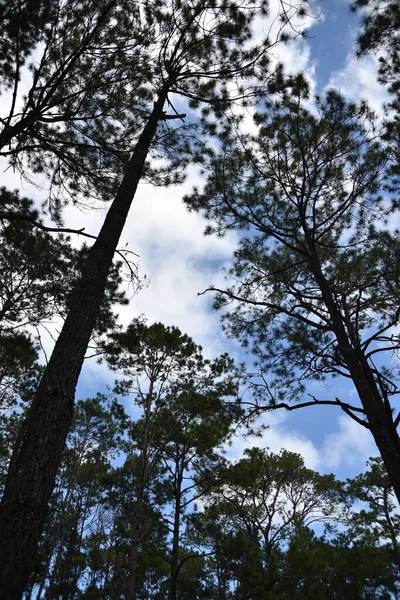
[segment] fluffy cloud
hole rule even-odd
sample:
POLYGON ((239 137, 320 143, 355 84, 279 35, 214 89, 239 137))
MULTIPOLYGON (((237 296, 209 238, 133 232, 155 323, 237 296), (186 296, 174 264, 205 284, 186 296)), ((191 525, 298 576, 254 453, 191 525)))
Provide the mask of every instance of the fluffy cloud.
POLYGON ((232 460, 238 460, 242 455, 245 449, 252 447, 266 448, 275 453, 279 453, 283 449, 302 455, 308 468, 323 472, 334 472, 339 477, 343 478, 362 472, 369 457, 376 456, 378 452, 370 432, 354 421, 349 417, 339 414, 335 419, 336 429, 325 437, 322 444, 318 445, 309 437, 312 432, 303 432, 296 428, 296 420, 283 411, 277 411, 263 416, 258 423, 269 426, 259 437, 255 437, 237 434, 232 445, 226 449, 227 456, 232 460))
POLYGON ((333 433, 329 434, 326 438, 322 448, 322 462, 326 469, 332 469, 336 471, 347 467, 352 468, 362 469, 367 458, 371 456, 376 456, 378 452, 370 432, 349 417, 343 415, 338 418, 338 430, 333 433))
POLYGON ((371 107, 378 112, 382 111, 382 106, 388 99, 388 95, 386 89, 377 81, 378 61, 376 57, 369 56, 358 59, 350 52, 343 68, 331 75, 328 83, 327 88, 335 88, 344 95, 355 101, 367 100, 371 107))
MULTIPOLYGON (((127 325, 134 317, 144 314, 150 322, 160 321, 167 325, 176 325, 205 347, 206 354, 213 355, 223 351, 225 343, 219 323, 219 316, 211 310, 212 294, 197 296, 211 285, 222 283, 224 265, 228 266, 237 242, 236 236, 232 233, 223 238, 204 236, 205 221, 200 214, 187 212, 181 197, 200 181, 195 169, 190 169, 186 183, 182 186, 172 186, 168 188, 155 188, 145 184, 140 186, 131 208, 127 223, 120 241, 120 247, 130 250, 138 255, 137 261, 141 275, 149 278, 149 286, 131 299, 130 306, 119 308, 121 324, 127 325)), ((70 227, 84 227, 89 233, 96 233, 101 226, 105 211, 94 211, 87 214, 79 213, 72 207, 65 211, 66 223, 70 227)))
POLYGON ((246 448, 255 447, 267 449, 274 453, 278 453, 284 449, 291 452, 300 454, 303 458, 307 467, 313 469, 318 469, 320 466, 320 459, 321 455, 317 448, 312 441, 301 432, 294 429, 287 423, 288 419, 288 413, 281 410, 265 414, 258 420, 258 427, 262 425, 267 427, 260 436, 247 436, 243 433, 239 433, 235 436, 233 444, 226 449, 226 456, 232 460, 239 460, 246 448))

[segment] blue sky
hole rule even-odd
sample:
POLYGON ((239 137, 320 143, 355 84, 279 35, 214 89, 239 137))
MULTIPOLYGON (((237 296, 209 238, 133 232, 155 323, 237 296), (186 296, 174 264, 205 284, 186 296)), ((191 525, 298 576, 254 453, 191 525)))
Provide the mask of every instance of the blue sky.
MULTIPOLYGON (((223 286, 223 268, 229 268, 237 242, 234 232, 222 238, 203 236, 205 222, 199 214, 187 213, 181 197, 190 191, 193 185, 202 185, 202 179, 195 167, 190 167, 185 184, 165 189, 156 189, 146 184, 141 184, 130 213, 129 220, 121 240, 121 247, 126 246, 139 255, 140 272, 150 278, 150 285, 131 300, 130 306, 120 310, 120 322, 125 325, 140 314, 145 314, 150 322, 160 321, 167 325, 175 325, 203 346, 205 354, 211 358, 227 350, 239 361, 248 360, 238 343, 225 338, 221 330, 218 313, 212 310, 212 296, 198 294, 210 285, 223 286)), ((375 80, 376 60, 369 58, 358 61, 354 58, 353 49, 359 17, 350 13, 347 0, 322 0, 313 4, 311 12, 317 17, 307 20, 309 36, 274 52, 276 58, 284 61, 289 71, 305 70, 316 92, 320 92, 333 85, 353 100, 368 99, 377 111, 385 99, 385 92, 375 80)), ((369 433, 335 408, 310 408, 287 413, 282 412, 266 415, 262 420, 270 426, 263 436, 254 440, 238 437, 229 451, 231 458, 238 458, 247 445, 256 444, 278 452, 281 448, 302 453, 308 466, 324 472, 335 472, 341 479, 363 471, 367 457, 378 454, 369 433)), ((99 365, 92 359, 85 362, 77 392, 77 398, 85 398, 105 391, 115 378, 103 365, 99 365)), ((87 232, 96 234, 104 218, 106 208, 84 212, 69 206, 65 212, 65 224, 70 227, 86 227, 87 232)), ((40 201, 40 193, 21 181, 19 177, 8 170, 3 177, 3 184, 21 189, 40 201)), ((330 390, 321 389, 320 398, 330 394, 345 399, 354 392, 344 381, 335 380, 330 390)), ((48 338, 46 344, 49 352, 52 341, 48 338)))
MULTIPOLYGON (((315 61, 316 67, 315 80, 316 78, 317 89, 322 90, 328 83, 332 73, 341 70, 345 63, 350 50, 356 36, 357 27, 360 21, 360 17, 358 13, 351 13, 347 2, 343 0, 324 0, 319 5, 323 18, 317 19, 311 26, 307 42, 310 48, 312 60, 315 61)), ((317 7, 315 14, 319 13, 317 7)))

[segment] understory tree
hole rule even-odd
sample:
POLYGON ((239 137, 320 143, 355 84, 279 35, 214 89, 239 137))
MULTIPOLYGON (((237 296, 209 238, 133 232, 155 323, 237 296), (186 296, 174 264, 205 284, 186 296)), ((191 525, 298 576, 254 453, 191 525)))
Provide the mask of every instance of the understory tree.
POLYGON ((385 545, 386 551, 392 555, 391 559, 393 563, 400 567, 400 551, 399 544, 400 526, 399 515, 394 511, 397 509, 392 486, 381 459, 372 457, 367 464, 368 470, 348 482, 346 491, 352 502, 363 502, 363 507, 359 512, 355 512, 350 520, 350 535, 352 540, 357 540, 361 546, 365 542, 374 544, 381 539, 381 546, 385 545))
POLYGON ((397 180, 391 166, 391 151, 380 137, 380 126, 366 104, 347 103, 335 90, 315 99, 312 111, 306 108, 308 89, 300 80, 283 102, 261 106, 254 119, 255 135, 240 135, 240 130, 230 124, 221 135, 221 149, 211 154, 204 168, 210 172, 203 191, 196 190, 186 201, 190 208, 203 211, 210 222, 209 232, 223 233, 231 229, 237 230, 241 239, 230 275, 232 283, 225 289, 212 288, 217 294, 216 305, 226 309, 223 318, 226 331, 238 339, 255 355, 259 378, 253 381, 257 409, 268 410, 283 407, 290 410, 321 404, 337 406, 373 436, 396 494, 400 501, 400 439, 398 433, 400 418, 394 401, 398 393, 398 367, 396 359, 400 344, 397 328, 400 316, 399 235, 389 224, 397 214, 397 203, 391 192, 397 180), (331 377, 342 377, 355 386, 359 402, 350 403, 347 398, 315 398, 305 401, 306 382, 313 380, 325 382, 331 377))
POLYGON ((254 447, 234 464, 228 464, 214 473, 218 483, 204 498, 204 510, 190 516, 187 536, 193 546, 203 550, 206 563, 203 585, 210 593, 210 598, 221 600, 239 600, 260 598, 304 600, 314 598, 321 599, 357 598, 362 599, 389 598, 390 592, 396 593, 397 568, 390 553, 376 538, 360 541, 352 540, 352 531, 343 526, 349 518, 357 518, 357 512, 349 509, 349 499, 342 486, 332 475, 321 475, 307 468, 299 455, 284 451, 277 455, 254 447), (341 534, 336 531, 336 523, 340 523, 341 534))
POLYGON ((94 173, 97 177, 105 164, 106 175, 99 180, 107 198, 115 188, 120 170, 109 177, 108 158, 114 154, 103 152, 104 139, 127 139, 127 147, 116 144, 118 158, 122 158, 123 175, 100 232, 89 253, 69 306, 69 311, 29 410, 22 432, 14 449, 0 509, 0 585, 7 600, 20 598, 34 557, 69 427, 72 421, 74 394, 87 346, 98 315, 114 254, 140 179, 153 173, 147 161, 151 148, 167 161, 166 172, 179 173, 190 157, 191 149, 183 129, 170 127, 171 119, 183 119, 173 105, 178 96, 197 104, 206 104, 217 117, 234 101, 247 102, 252 95, 251 83, 265 81, 269 50, 283 39, 281 35, 291 16, 302 10, 299 2, 289 9, 282 3, 281 26, 276 40, 266 38, 257 43, 251 41, 254 18, 267 16, 268 2, 214 2, 209 5, 197 1, 145 2, 139 5, 117 4, 112 0, 107 3, 61 3, 54 6, 55 13, 34 30, 46 50, 38 62, 31 60, 32 86, 20 108, 17 99, 22 66, 30 64, 21 49, 18 25, 12 38, 16 52, 10 67, 11 76, 6 81, 13 93, 9 115, 3 121, 3 141, 18 159, 18 147, 34 158, 38 138, 47 155, 32 167, 41 169, 49 157, 49 167, 57 185, 69 181, 73 194, 78 190, 74 173, 94 173), (107 98, 116 85, 117 89, 111 103, 133 105, 136 110, 127 127, 115 132, 124 109, 114 115, 107 98), (65 157, 63 140, 74 155, 65 157), (74 166, 71 177, 68 170, 71 160, 74 166), (93 134, 92 123, 98 123, 93 134), (50 128, 50 138, 44 135, 50 128))
POLYGON ((26 589, 26 595, 51 600, 76 598, 79 582, 85 578, 85 572, 91 557, 89 540, 96 538, 100 547, 101 543, 98 533, 104 523, 104 506, 109 498, 110 483, 116 480, 118 470, 112 464, 123 453, 125 432, 129 420, 122 407, 119 403, 99 394, 97 397, 77 402, 74 413, 74 419, 56 481, 56 485, 50 503, 48 520, 39 546, 39 550, 29 584, 26 589))
POLYGON ((238 386, 241 373, 226 354, 212 361, 203 357, 201 348, 176 327, 166 327, 159 322, 149 326, 138 318, 124 331, 114 334, 111 343, 106 346, 106 359, 112 368, 123 377, 116 385, 115 392, 126 396, 136 405, 135 422, 130 426, 127 464, 132 470, 134 494, 128 510, 131 539, 125 589, 125 600, 136 600, 140 570, 138 564, 140 549, 148 545, 147 526, 148 514, 154 514, 154 479, 159 481, 158 504, 164 496, 164 504, 172 504, 172 513, 165 517, 165 523, 172 536, 172 553, 158 551, 170 566, 170 599, 175 600, 180 563, 180 544, 183 513, 197 495, 193 476, 207 465, 208 469, 219 462, 219 455, 216 451, 229 437, 233 425, 243 414, 237 398, 238 386))
MULTIPOLYGON (((321 475, 306 467, 300 455, 285 451, 276 454, 257 448, 249 449, 235 461, 213 456, 213 444, 218 443, 217 424, 218 403, 215 398, 194 409, 186 395, 180 406, 181 416, 167 414, 170 398, 155 400, 163 405, 159 412, 154 405, 148 430, 151 434, 145 485, 137 480, 143 476, 143 445, 144 419, 132 420, 125 411, 131 412, 134 393, 132 389, 127 396, 118 399, 104 395, 76 403, 73 422, 49 507, 49 514, 31 575, 23 596, 25 600, 113 600, 132 596, 132 536, 138 514, 138 490, 142 489, 140 535, 136 550, 135 597, 139 600, 160 600, 176 597, 182 600, 238 600, 262 598, 297 600, 354 598, 358 600, 398 598, 399 567, 394 540, 399 532, 399 517, 392 504, 393 491, 380 461, 373 458, 366 472, 345 483, 338 482, 333 475, 321 475), (197 464, 183 467, 181 515, 176 517, 179 472, 178 449, 196 445, 200 448, 197 464), (176 551, 176 522, 179 526, 178 553, 178 573, 173 570, 173 558, 176 551), (166 430, 171 442, 164 443, 166 430)), ((222 416, 222 430, 229 422, 222 416)), ((136 397, 136 409, 142 410, 136 397)))

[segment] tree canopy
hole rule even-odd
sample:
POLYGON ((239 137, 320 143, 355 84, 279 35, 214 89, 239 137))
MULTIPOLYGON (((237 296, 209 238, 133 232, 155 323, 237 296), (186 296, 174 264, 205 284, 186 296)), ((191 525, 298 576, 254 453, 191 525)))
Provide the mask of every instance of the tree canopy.
POLYGON ((221 134, 221 149, 211 153, 205 164, 209 177, 203 190, 197 190, 185 200, 191 210, 202 210, 210 222, 208 233, 235 229, 241 233, 240 245, 230 274, 234 283, 225 289, 212 288, 217 294, 216 307, 229 307, 223 317, 226 330, 241 341, 256 356, 260 379, 254 385, 256 400, 266 408, 292 408, 321 403, 337 405, 362 426, 370 430, 380 451, 399 499, 400 480, 396 465, 400 456, 399 419, 392 401, 398 393, 398 370, 380 362, 383 352, 394 354, 399 348, 399 340, 395 327, 399 324, 398 231, 390 228, 388 222, 397 212, 397 201, 387 191, 398 183, 391 169, 391 151, 379 136, 379 124, 367 105, 347 103, 334 89, 316 99, 314 112, 306 108, 307 88, 300 78, 292 94, 275 104, 268 103, 254 115, 256 135, 240 135, 240 130, 230 127, 221 134), (303 399, 306 380, 325 381, 329 375, 345 377, 354 384, 361 404, 352 404, 339 398, 325 399, 312 398, 310 402, 289 406, 288 401, 303 399))
MULTIPOLYGON (((314 95, 310 72, 288 73, 276 54, 286 42, 295 41, 303 61, 303 20, 309 20, 308 1, 228 0, 145 0, 141 2, 76 0, 5 0, 0 7, 0 153, 3 164, 21 176, 21 191, 0 188, 0 549, 0 587, 5 600, 162 600, 231 600, 333 598, 399 598, 399 565, 400 440, 398 433, 399 274, 398 7, 394 1, 356 0, 351 7, 363 15, 356 55, 377 54, 380 79, 391 98, 377 115, 365 100, 353 102, 334 88, 314 95), (178 185, 195 172, 202 183, 184 198, 188 208, 207 217, 207 232, 238 241, 225 286, 211 286, 227 335, 240 341, 243 349, 224 340, 215 353, 175 327, 137 313, 134 304, 123 325, 116 306, 127 305, 124 268, 138 291, 141 285, 130 251, 117 248, 139 185, 178 185), (291 411, 312 406, 335 406, 373 436, 381 458, 371 458, 365 472, 340 482, 318 458, 321 474, 294 451, 270 451, 265 413, 279 408, 291 411), (107 208, 99 233, 65 225, 63 219, 77 209, 107 208), (75 392, 84 360, 95 356, 101 366, 93 367, 88 399, 75 402, 75 392), (25 180, 42 189, 42 205, 24 196, 25 180), (43 341, 43 332, 55 341, 52 353, 43 341), (343 393, 331 387, 341 378, 343 393)), ((159 244, 155 232, 149 231, 150 243, 159 244)))

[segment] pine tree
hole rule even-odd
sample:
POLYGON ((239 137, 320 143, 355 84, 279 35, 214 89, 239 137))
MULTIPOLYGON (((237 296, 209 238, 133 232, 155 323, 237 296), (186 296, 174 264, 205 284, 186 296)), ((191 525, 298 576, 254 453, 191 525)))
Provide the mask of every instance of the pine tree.
POLYGON ((398 370, 382 365, 379 358, 400 349, 400 339, 395 329, 400 317, 399 243, 398 232, 392 233, 387 225, 397 211, 397 201, 389 192, 392 186, 391 151, 380 137, 376 119, 367 106, 348 103, 334 91, 315 101, 316 114, 304 107, 306 89, 299 80, 297 90, 282 103, 256 115, 257 135, 242 139, 239 144, 229 132, 223 140, 224 150, 210 159, 210 176, 204 193, 195 192, 187 201, 192 208, 203 210, 214 221, 219 232, 234 228, 243 231, 232 271, 236 283, 224 290, 218 290, 217 306, 232 306, 224 317, 228 332, 242 341, 256 357, 260 379, 254 382, 257 401, 263 410, 282 408, 292 410, 307 406, 323 404, 337 406, 373 435, 396 493, 400 500, 400 440, 397 430, 400 420, 391 403, 398 393, 398 370), (323 382, 329 376, 345 377, 354 384, 360 403, 351 404, 342 398, 304 400, 305 382, 311 379, 323 382))
POLYGON ((193 543, 205 549, 209 555, 208 566, 212 573, 213 588, 218 591, 214 597, 230 599, 253 597, 280 597, 281 585, 285 581, 282 572, 285 549, 296 532, 310 528, 316 523, 333 523, 342 516, 341 486, 332 475, 320 475, 306 468, 301 456, 286 451, 276 454, 257 448, 247 449, 241 459, 234 463, 224 465, 215 470, 215 485, 203 499, 205 510, 191 516, 191 524, 188 534, 193 543))
MULTIPOLYGON (((140 549, 146 546, 147 529, 144 525, 148 514, 152 510, 151 491, 155 479, 163 483, 164 504, 173 503, 172 516, 167 518, 172 539, 172 551, 166 559, 170 564, 170 599, 175 600, 179 567, 179 553, 182 512, 192 503, 191 492, 194 488, 194 482, 186 483, 190 473, 206 463, 211 469, 211 463, 219 461, 214 449, 229 437, 232 422, 240 416, 242 411, 238 403, 232 400, 237 392, 237 383, 240 376, 230 358, 224 355, 213 361, 204 358, 200 347, 174 327, 166 327, 159 323, 148 326, 142 320, 136 320, 124 331, 113 335, 113 340, 106 348, 106 358, 113 369, 124 378, 116 385, 115 392, 124 394, 131 398, 140 411, 138 420, 131 426, 130 435, 132 445, 130 449, 134 480, 134 498, 130 509, 131 537, 130 556, 125 595, 126 600, 137 600, 140 549)), ((166 554, 159 549, 159 554, 166 554)))

